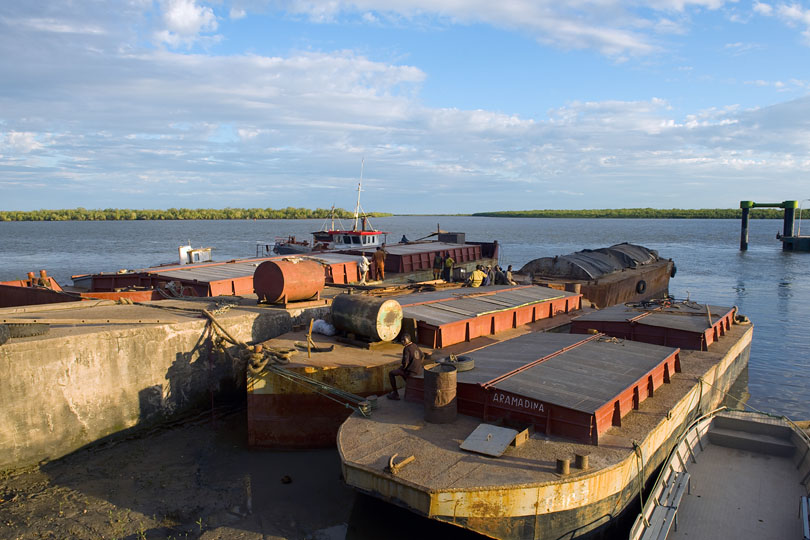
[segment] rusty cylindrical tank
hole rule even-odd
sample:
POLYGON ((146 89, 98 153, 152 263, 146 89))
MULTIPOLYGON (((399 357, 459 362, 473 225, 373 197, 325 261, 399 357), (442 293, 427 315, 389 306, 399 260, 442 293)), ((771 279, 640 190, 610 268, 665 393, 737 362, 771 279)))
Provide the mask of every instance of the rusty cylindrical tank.
POLYGON ((425 420, 432 423, 450 423, 456 420, 457 414, 456 388, 457 384, 457 370, 455 366, 444 363, 437 363, 424 366, 424 398, 425 420))
POLYGON ((369 338, 373 341, 391 341, 396 338, 401 329, 403 316, 401 305, 395 300, 379 298, 365 295, 340 294, 333 299, 331 311, 332 322, 337 329, 369 338))
POLYGON ((254 272, 254 290, 260 301, 272 303, 305 300, 309 299, 319 294, 323 290, 325 282, 325 274, 323 266, 314 260, 291 260, 267 261, 260 264, 254 272))

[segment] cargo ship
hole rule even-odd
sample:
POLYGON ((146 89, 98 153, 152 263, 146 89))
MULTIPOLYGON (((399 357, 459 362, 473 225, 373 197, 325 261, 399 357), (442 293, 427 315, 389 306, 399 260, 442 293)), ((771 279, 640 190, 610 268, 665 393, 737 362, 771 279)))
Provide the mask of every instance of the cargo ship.
POLYGON ((591 313, 580 327, 574 319, 571 326, 586 333, 529 333, 510 340, 469 343, 466 356, 473 361, 474 369, 461 372, 444 362, 427 365, 423 376, 408 380, 404 401, 382 401, 370 417, 354 414, 341 426, 337 440, 345 482, 359 491, 427 517, 497 539, 608 537, 623 516, 636 516, 639 493, 665 459, 685 428, 699 415, 716 407, 747 363, 754 327, 733 308, 667 301, 658 305, 619 306, 591 313))

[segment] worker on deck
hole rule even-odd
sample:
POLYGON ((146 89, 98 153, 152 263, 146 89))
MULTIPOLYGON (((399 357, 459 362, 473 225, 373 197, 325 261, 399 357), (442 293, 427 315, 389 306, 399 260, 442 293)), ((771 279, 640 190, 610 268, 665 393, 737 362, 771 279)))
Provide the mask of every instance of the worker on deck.
POLYGON ((493 269, 495 275, 495 279, 494 284, 497 285, 507 285, 511 284, 507 281, 506 274, 500 266, 496 265, 493 269))
POLYGON ((475 270, 471 273, 468 279, 467 278, 466 286, 473 287, 480 287, 485 279, 486 275, 483 271, 481 265, 477 265, 475 270))
POLYGON ((381 247, 377 247, 377 248, 372 258, 375 266, 375 271, 374 280, 384 280, 385 264, 386 253, 381 247))
POLYGON ((455 261, 452 257, 449 252, 448 252, 444 262, 444 279, 447 283, 452 281, 452 274, 455 261))
POLYGON ((397 388, 396 377, 399 376, 403 378, 406 384, 409 377, 421 374, 424 355, 418 345, 412 342, 409 334, 405 333, 402 337, 402 342, 404 346, 402 354, 401 367, 394 369, 389 372, 389 380, 393 391, 386 395, 389 399, 396 400, 400 399, 397 388))
POLYGON ((485 275, 482 285, 487 286, 494 285, 494 273, 491 266, 489 264, 487 267, 482 269, 485 275))
POLYGON ((437 252, 434 257, 433 262, 433 276, 434 280, 438 280, 441 275, 444 262, 443 258, 440 252, 437 252))
POLYGON ((365 286, 367 278, 370 265, 369 261, 366 256, 364 251, 361 256, 361 260, 359 264, 360 274, 361 272, 361 277, 360 284, 365 286))
POLYGON ((512 265, 508 265, 508 267, 506 273, 506 278, 508 282, 508 284, 512 285, 516 285, 516 283, 513 278, 512 271, 512 265))

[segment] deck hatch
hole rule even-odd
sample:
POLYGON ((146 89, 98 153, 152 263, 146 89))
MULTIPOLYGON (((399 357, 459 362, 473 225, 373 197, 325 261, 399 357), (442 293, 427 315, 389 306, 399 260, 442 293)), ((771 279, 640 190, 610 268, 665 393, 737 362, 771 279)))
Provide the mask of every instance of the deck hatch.
MULTIPOLYGON (((518 427, 532 425, 536 431, 598 445, 599 436, 612 426, 621 424, 621 418, 650 396, 672 374, 680 370, 678 357, 679 349, 600 336, 594 336, 583 341, 583 336, 574 334, 532 333, 498 343, 468 354, 475 360, 475 370, 458 373, 458 412, 481 418, 488 422, 502 421, 518 427)), ((413 378, 407 384, 406 400, 422 401, 422 378, 413 378)))
POLYGON ((592 329, 617 338, 694 350, 706 350, 729 331, 736 314, 736 308, 699 304, 692 302, 677 302, 670 305, 646 308, 629 305, 619 305, 584 315, 572 321, 571 332, 583 334, 592 329))
POLYGON ((416 320, 419 344, 433 348, 445 347, 482 336, 494 334, 559 314, 581 309, 581 295, 537 286, 523 286, 504 286, 458 289, 420 293, 397 297, 403 308, 403 317, 416 320))

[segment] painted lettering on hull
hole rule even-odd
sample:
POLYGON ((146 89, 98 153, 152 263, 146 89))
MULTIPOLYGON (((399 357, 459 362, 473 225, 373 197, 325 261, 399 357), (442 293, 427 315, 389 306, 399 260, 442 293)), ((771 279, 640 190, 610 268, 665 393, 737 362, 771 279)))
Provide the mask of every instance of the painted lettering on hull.
POLYGON ((511 395, 501 392, 495 391, 492 396, 492 402, 495 404, 502 405, 529 412, 544 412, 544 403, 531 399, 523 397, 511 395))

